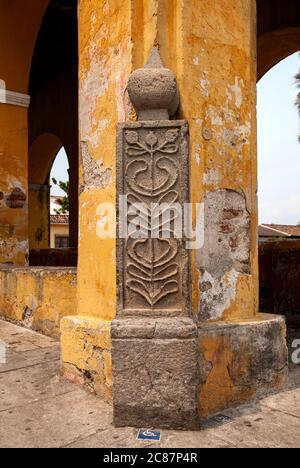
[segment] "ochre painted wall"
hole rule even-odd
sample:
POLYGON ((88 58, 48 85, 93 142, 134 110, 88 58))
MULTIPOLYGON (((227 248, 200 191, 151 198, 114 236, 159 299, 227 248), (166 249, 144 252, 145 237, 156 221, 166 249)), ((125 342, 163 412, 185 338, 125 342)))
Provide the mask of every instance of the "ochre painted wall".
POLYGON ((7 199, 16 188, 21 190, 27 199, 27 113, 27 109, 3 104, 0 104, 0 191, 2 194, 0 197, 0 263, 13 263, 19 265, 23 265, 27 262, 28 248, 28 200, 24 200, 24 204, 19 208, 11 208, 7 199))
POLYGON ((49 4, 49 0, 15 0, 11 1, 3 0, 0 6, 0 61, 1 79, 6 82, 7 89, 24 93, 28 93, 29 76, 32 58, 36 40, 43 17, 49 4))
POLYGON ((0 316, 9 319, 19 322, 23 325, 50 336, 55 337, 59 337, 61 319, 65 316, 76 315, 76 268, 50 268, 40 267, 14 268, 0 267, 0 316))

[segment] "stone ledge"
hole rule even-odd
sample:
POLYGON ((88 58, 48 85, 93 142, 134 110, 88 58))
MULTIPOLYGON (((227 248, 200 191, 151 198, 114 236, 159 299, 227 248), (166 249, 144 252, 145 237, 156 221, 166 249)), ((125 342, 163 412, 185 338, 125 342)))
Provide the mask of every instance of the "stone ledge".
POLYGON ((220 330, 222 329, 237 328, 244 326, 248 326, 261 324, 274 323, 281 323, 285 326, 285 318, 282 316, 273 314, 263 313, 258 313, 254 318, 250 319, 229 320, 223 321, 213 321, 199 322, 198 325, 199 332, 204 331, 215 330, 216 328, 220 330))
POLYGON ((67 273, 77 275, 77 267, 66 267, 58 266, 60 267, 50 266, 20 266, 6 265, 0 264, 0 272, 7 273, 20 273, 36 274, 40 275, 49 273, 50 275, 55 273, 59 274, 60 272, 65 274, 67 273))
POLYGON ((180 339, 186 339, 195 338, 197 335, 197 329, 193 320, 189 318, 180 318, 177 317, 173 318, 162 319, 156 318, 151 319, 143 318, 121 319, 113 321, 112 328, 112 338, 119 339, 173 339, 171 338, 180 339))

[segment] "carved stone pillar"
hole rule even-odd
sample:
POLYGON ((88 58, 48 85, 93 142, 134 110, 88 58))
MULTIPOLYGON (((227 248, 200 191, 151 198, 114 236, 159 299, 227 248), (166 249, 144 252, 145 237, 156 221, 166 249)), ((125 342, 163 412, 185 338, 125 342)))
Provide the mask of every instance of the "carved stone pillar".
POLYGON ((121 236, 118 240, 118 315, 112 326, 113 351, 113 367, 114 421, 117 426, 153 426, 179 428, 194 428, 198 426, 197 377, 197 329, 191 316, 189 266, 185 241, 175 229, 179 226, 181 233, 184 220, 182 216, 184 203, 188 202, 188 125, 186 121, 168 120, 175 114, 178 107, 178 90, 175 76, 171 71, 163 67, 157 50, 153 48, 148 62, 144 68, 134 72, 129 79, 128 88, 129 95, 138 115, 138 122, 119 124, 117 140, 117 166, 118 196, 126 196, 125 203, 120 203, 118 222, 121 236), (138 213, 142 222, 136 223, 138 213), (155 211, 159 205, 161 211, 155 211), (166 214, 170 215, 167 222, 166 214))

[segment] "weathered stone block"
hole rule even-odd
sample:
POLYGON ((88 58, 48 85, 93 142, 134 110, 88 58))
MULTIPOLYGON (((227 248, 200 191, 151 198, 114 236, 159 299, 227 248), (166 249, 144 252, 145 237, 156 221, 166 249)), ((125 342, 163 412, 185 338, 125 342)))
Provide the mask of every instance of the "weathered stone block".
POLYGON ((113 349, 112 353, 114 382, 113 392, 114 408, 114 422, 116 426, 152 427, 186 429, 197 429, 199 420, 198 413, 198 361, 197 330, 192 319, 153 319, 148 321, 144 319, 115 320, 112 327, 113 349))
POLYGON ((288 370, 287 364, 286 327, 283 317, 264 314, 260 314, 252 321, 225 323, 202 323, 199 328, 200 374, 199 400, 200 414, 203 418, 222 410, 254 398, 258 398, 270 392, 280 390, 286 379, 288 370))

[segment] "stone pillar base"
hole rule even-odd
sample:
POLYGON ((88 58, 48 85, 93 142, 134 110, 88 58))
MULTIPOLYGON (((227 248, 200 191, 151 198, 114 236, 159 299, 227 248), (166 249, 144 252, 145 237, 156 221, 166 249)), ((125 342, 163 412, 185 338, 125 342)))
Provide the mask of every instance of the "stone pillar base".
POLYGON ((132 318, 115 320, 112 324, 98 319, 80 316, 64 318, 61 323, 62 374, 73 382, 87 385, 91 390, 107 400, 111 400, 112 384, 111 355, 111 333, 114 378, 113 387, 114 422, 117 427, 125 426, 182 429, 191 430, 198 429, 201 421, 223 410, 279 390, 284 385, 287 375, 287 356, 285 320, 281 317, 261 313, 253 321, 201 323, 197 329, 193 319, 183 318, 162 319, 158 318, 132 318))
POLYGON ((200 416, 204 418, 236 405, 244 403, 250 399, 263 397, 268 393, 278 391, 286 381, 288 369, 288 356, 286 342, 286 325, 283 317, 266 314, 260 314, 251 321, 246 321, 227 323, 222 322, 201 324, 199 328, 199 343, 200 357, 199 361, 200 373, 199 402, 200 416))
POLYGON ((223 410, 279 390, 285 382, 287 375, 287 356, 285 320, 281 317, 261 313, 255 320, 239 322, 211 322, 200 324, 198 330, 192 319, 157 319, 138 318, 122 319, 114 321, 112 327, 112 349, 114 384, 113 390, 114 422, 117 427, 125 426, 165 428, 193 430, 199 428, 201 420, 211 416, 223 410))
POLYGON ((195 429, 199 426, 198 405, 198 339, 197 329, 192 319, 129 318, 113 321, 112 330, 113 352, 112 350, 114 383, 113 391, 114 411, 114 424, 118 427, 126 426, 186 429, 195 429))
POLYGON ((61 355, 62 363, 61 372, 64 377, 76 384, 84 385, 92 392, 111 402, 112 397, 111 347, 111 322, 105 321, 90 317, 82 316, 64 317, 61 322, 61 355))

